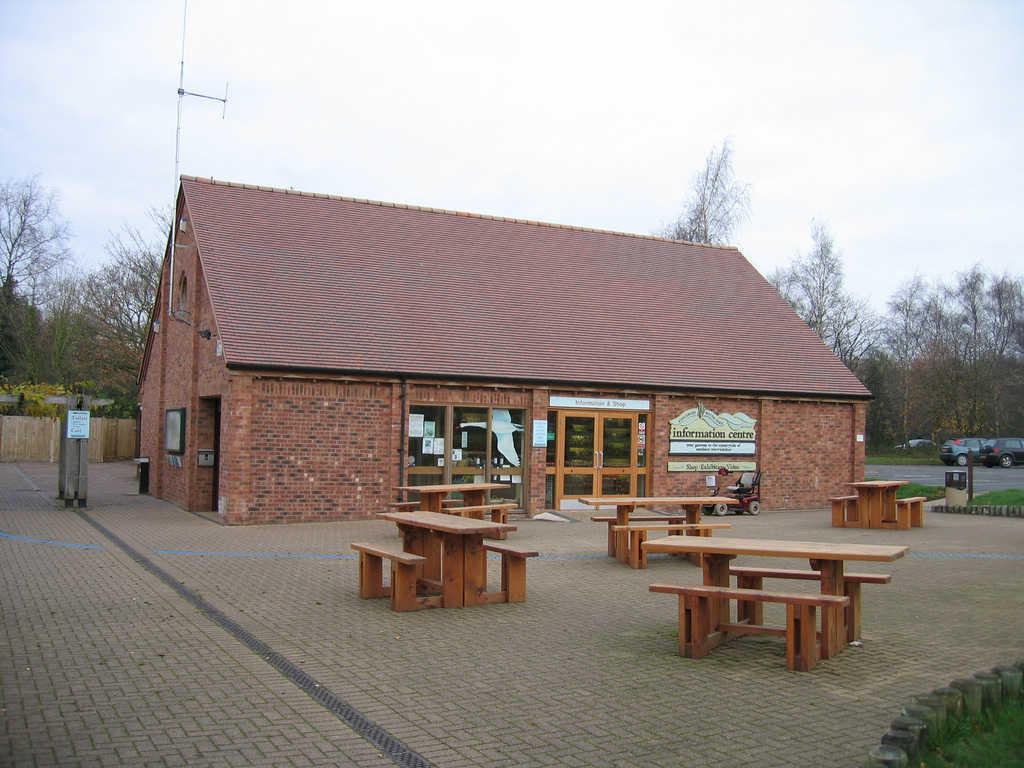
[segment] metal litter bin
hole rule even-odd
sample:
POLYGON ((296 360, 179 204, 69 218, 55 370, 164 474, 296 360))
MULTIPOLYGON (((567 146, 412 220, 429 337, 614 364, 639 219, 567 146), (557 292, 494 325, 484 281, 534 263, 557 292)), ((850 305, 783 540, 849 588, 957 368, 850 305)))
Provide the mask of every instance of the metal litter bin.
POLYGON ((140 457, 135 459, 139 469, 139 494, 144 495, 149 493, 149 457, 140 457))
POLYGON ((945 474, 945 497, 947 505, 958 506, 966 506, 968 501, 968 494, 967 490, 968 482, 968 473, 965 471, 947 471, 945 474))

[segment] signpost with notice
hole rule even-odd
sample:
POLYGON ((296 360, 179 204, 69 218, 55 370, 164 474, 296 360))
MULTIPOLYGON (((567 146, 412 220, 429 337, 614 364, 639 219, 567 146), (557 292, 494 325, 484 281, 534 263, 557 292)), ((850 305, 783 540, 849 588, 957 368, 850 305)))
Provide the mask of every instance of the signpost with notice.
POLYGON ((111 404, 112 400, 96 400, 86 395, 71 394, 64 397, 45 398, 45 402, 65 405, 66 409, 62 421, 58 479, 58 497, 64 500, 65 507, 73 507, 77 499, 78 507, 86 507, 88 492, 88 462, 91 419, 89 407, 111 404))

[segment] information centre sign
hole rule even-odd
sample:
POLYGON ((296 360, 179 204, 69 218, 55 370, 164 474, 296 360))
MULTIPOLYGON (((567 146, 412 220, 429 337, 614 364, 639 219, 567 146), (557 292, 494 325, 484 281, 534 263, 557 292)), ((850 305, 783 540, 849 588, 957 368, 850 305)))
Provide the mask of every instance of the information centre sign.
POLYGON ((723 456, 753 456, 756 452, 756 421, 744 413, 716 414, 699 402, 696 408, 689 409, 670 421, 670 455, 723 456))

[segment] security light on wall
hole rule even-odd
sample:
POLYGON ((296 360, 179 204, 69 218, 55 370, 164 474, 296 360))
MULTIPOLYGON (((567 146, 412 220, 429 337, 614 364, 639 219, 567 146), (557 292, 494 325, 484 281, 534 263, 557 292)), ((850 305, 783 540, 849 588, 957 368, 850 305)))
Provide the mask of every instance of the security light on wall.
POLYGON ((213 336, 216 336, 208 329, 203 329, 198 332, 200 336, 204 339, 209 339, 213 336))

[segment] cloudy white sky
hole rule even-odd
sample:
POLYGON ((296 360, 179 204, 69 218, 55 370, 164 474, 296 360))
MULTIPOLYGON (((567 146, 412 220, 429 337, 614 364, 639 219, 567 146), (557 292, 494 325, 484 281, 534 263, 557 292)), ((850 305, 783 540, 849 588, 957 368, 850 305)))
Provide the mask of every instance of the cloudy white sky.
MULTIPOLYGON (((735 176, 753 187, 752 216, 738 231, 735 246, 765 275, 810 247, 809 221, 826 218, 844 258, 848 288, 879 306, 914 273, 943 281, 977 262, 992 271, 1024 274, 1024 3, 1017 0, 690 1, 518 0, 511 2, 292 0, 188 0, 184 90, 221 97, 229 83, 226 119, 218 102, 186 96, 182 104, 180 173, 235 181, 637 233, 651 233, 679 214, 691 180, 712 147, 732 138, 735 176)), ((175 142, 185 0, 0 0, 0 180, 39 174, 42 184, 59 189, 84 265, 104 262, 103 243, 125 222, 147 229, 146 208, 168 203, 174 190, 175 142)))

